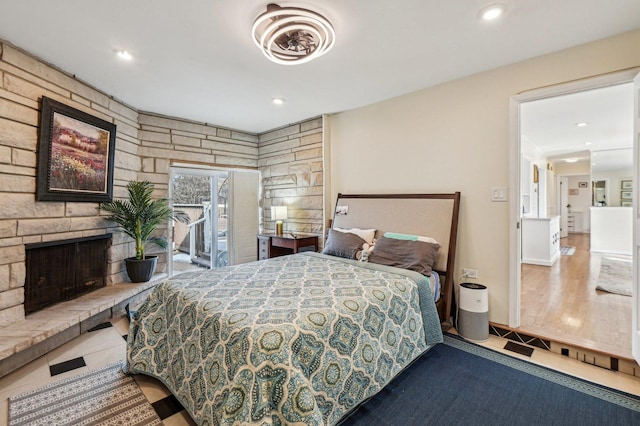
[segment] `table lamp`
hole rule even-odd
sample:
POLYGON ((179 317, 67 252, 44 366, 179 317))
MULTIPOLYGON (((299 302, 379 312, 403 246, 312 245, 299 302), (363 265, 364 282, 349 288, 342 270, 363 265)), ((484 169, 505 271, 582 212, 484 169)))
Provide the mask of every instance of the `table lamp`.
POLYGON ((276 235, 282 235, 283 231, 283 220, 287 218, 287 206, 271 206, 271 218, 276 221, 276 235))

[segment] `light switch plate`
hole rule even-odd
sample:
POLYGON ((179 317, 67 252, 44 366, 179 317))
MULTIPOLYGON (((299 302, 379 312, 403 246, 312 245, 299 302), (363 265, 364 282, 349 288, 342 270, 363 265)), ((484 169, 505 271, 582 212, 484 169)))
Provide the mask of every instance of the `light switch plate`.
POLYGON ((494 202, 506 202, 507 200, 507 188, 503 187, 492 187, 491 191, 491 200, 494 202))

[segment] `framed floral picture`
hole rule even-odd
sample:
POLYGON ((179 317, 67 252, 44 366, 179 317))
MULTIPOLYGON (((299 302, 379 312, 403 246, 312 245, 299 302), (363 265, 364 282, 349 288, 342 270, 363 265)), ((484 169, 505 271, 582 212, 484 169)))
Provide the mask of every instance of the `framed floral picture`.
POLYGON ((621 190, 632 190, 632 180, 622 180, 621 183, 621 190))
POLYGON ((621 191, 621 192, 620 196, 621 200, 631 200, 632 198, 632 191, 621 191))
POLYGON ((37 188, 36 197, 37 201, 62 201, 95 202, 111 201, 113 197, 113 179, 116 125, 47 97, 43 97, 39 131, 37 188))

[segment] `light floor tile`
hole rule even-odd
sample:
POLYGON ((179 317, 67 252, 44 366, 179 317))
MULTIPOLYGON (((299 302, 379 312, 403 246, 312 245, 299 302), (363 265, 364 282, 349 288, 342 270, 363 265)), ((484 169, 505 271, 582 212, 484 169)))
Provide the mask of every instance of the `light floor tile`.
POLYGON ((84 359, 87 366, 90 370, 98 369, 104 366, 112 364, 119 361, 123 361, 126 356, 126 346, 115 346, 117 347, 108 348, 104 350, 85 355, 84 354, 84 359))
POLYGON ((1 396, 0 397, 0 425, 8 424, 8 399, 1 396))
POLYGON ((191 426, 196 426, 198 425, 194 422, 186 411, 184 410, 175 414, 163 420, 163 426, 184 426, 186 425, 191 426))
POLYGON ((140 374, 133 375, 136 382, 149 402, 153 403, 162 399, 170 395, 170 392, 162 382, 151 377, 140 374))
POLYGON ((117 318, 115 318, 111 319, 111 324, 112 322, 114 328, 118 331, 121 336, 123 335, 127 335, 129 330, 129 327, 130 323, 126 315, 124 315, 117 318))
POLYGON ((113 326, 108 328, 84 333, 67 343, 47 354, 47 358, 50 365, 62 362, 71 359, 94 353, 114 347, 126 347, 126 343, 122 337, 113 326))
POLYGON ((49 365, 46 356, 43 356, 14 371, 0 379, 0 394, 7 394, 12 395, 41 386, 48 384, 50 376, 49 365))

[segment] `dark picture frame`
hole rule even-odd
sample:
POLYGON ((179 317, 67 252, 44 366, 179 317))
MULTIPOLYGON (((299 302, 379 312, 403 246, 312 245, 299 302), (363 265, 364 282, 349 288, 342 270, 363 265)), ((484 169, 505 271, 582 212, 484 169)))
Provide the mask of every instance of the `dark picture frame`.
POLYGON ((40 119, 38 153, 38 172, 36 201, 47 201, 103 202, 113 200, 113 179, 116 129, 116 125, 47 97, 43 96, 40 119))

